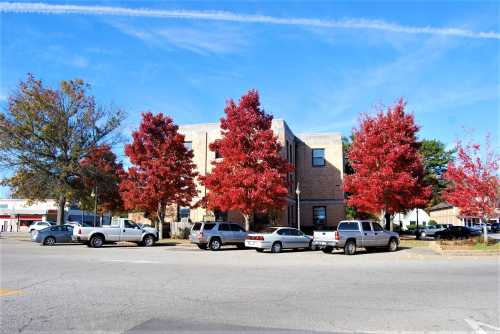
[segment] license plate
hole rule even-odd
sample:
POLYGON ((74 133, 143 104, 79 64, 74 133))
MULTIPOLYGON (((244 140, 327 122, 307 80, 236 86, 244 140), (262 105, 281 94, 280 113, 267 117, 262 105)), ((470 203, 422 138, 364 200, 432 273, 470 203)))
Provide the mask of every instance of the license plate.
POLYGON ((254 245, 254 242, 248 242, 249 245, 254 245))

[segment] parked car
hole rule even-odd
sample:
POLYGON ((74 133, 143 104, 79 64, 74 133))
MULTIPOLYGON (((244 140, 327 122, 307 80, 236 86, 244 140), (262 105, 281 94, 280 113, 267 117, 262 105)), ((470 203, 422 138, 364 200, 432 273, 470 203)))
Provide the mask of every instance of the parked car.
POLYGON ((321 249, 326 253, 330 253, 335 249, 343 249, 346 255, 354 255, 359 247, 362 247, 369 251, 375 248, 385 248, 389 251, 397 251, 399 244, 399 234, 394 232, 384 230, 381 225, 376 222, 355 220, 343 221, 339 223, 336 231, 315 231, 313 245, 321 249))
POLYGON ((431 225, 424 227, 421 229, 420 230, 420 237, 427 237, 425 236, 433 237, 436 232, 441 231, 449 227, 445 224, 434 224, 436 225, 431 225))
POLYGON ((469 226, 469 228, 481 231, 481 233, 484 233, 484 227, 486 226, 488 232, 491 231, 491 224, 480 223, 476 223, 471 226, 469 226))
POLYGON ((312 246, 312 237, 304 234, 303 232, 295 228, 283 227, 269 227, 259 233, 253 233, 248 235, 245 241, 245 246, 249 248, 253 248, 257 250, 255 251, 262 252, 268 248, 273 253, 280 253, 284 249, 292 249, 303 248, 310 249, 312 246))
POLYGON ((139 245, 147 247, 152 246, 158 239, 158 235, 156 230, 152 228, 141 227, 131 220, 124 218, 111 219, 112 220, 110 225, 99 227, 91 227, 79 226, 74 228, 72 240, 86 243, 88 246, 97 248, 106 243, 113 243, 123 241, 135 242, 139 245))
POLYGON ((491 231, 492 233, 496 233, 500 232, 500 223, 496 223, 496 222, 491 224, 491 231))
POLYGON ((225 245, 235 245, 242 250, 245 246, 245 238, 247 237, 247 233, 238 223, 224 222, 197 222, 192 226, 189 237, 190 241, 195 244, 201 249, 207 249, 207 245, 210 250, 216 251, 225 245))
POLYGON ((56 224, 55 222, 47 221, 34 221, 29 227, 29 233, 33 235, 34 233, 51 226, 57 225, 56 224))
POLYGON ((473 236, 477 236, 481 234, 482 233, 478 230, 463 226, 453 226, 451 227, 446 229, 435 233, 434 236, 435 240, 446 239, 450 240, 453 239, 463 239, 468 238, 473 236))
POLYGON ((38 231, 38 233, 32 235, 32 241, 40 243, 41 245, 52 246, 58 243, 68 243, 72 242, 73 228, 71 225, 65 225, 61 226, 50 226, 38 231))

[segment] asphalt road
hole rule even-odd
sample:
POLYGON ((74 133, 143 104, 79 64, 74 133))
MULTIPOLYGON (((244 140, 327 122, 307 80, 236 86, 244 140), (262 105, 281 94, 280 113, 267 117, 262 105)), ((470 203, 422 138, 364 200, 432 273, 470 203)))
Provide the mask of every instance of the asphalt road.
POLYGON ((498 333, 500 308, 499 258, 495 256, 450 258, 437 255, 426 249, 404 249, 394 253, 364 253, 354 256, 308 251, 277 254, 259 253, 252 250, 229 249, 218 252, 203 251, 187 246, 167 246, 148 248, 115 246, 93 249, 80 245, 45 247, 30 242, 4 239, 0 241, 1 256, 0 296, 0 333, 207 333, 306 333, 317 332, 340 333, 432 332, 467 333, 498 333))

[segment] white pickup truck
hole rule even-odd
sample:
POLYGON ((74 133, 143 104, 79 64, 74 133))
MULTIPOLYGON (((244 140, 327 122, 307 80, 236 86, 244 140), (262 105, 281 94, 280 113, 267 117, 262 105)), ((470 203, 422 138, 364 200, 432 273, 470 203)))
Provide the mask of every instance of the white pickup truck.
POLYGON ((389 251, 397 251, 399 243, 399 236, 397 233, 385 230, 377 222, 352 220, 350 221, 342 221, 339 223, 336 231, 332 229, 328 230, 322 230, 314 231, 313 247, 322 249, 325 253, 329 253, 336 249, 343 248, 345 255, 354 255, 358 247, 364 248, 368 251, 375 248, 385 248, 389 251))
POLYGON ((131 220, 124 218, 113 218, 109 226, 95 227, 74 226, 72 239, 73 241, 82 242, 91 247, 97 248, 106 243, 113 243, 123 241, 135 242, 139 245, 147 247, 152 246, 158 239, 157 231, 153 228, 139 226, 131 220))

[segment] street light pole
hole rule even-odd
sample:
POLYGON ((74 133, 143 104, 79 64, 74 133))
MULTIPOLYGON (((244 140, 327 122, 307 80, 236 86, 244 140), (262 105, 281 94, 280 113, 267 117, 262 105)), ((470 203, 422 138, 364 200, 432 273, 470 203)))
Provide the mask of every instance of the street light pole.
POLYGON ((97 208, 97 185, 96 183, 95 188, 92 192, 90 196, 94 198, 94 211, 93 224, 94 228, 96 226, 97 208))
POLYGON ((297 198, 297 226, 299 230, 301 229, 300 222, 300 193, 299 182, 297 182, 296 192, 297 198))

